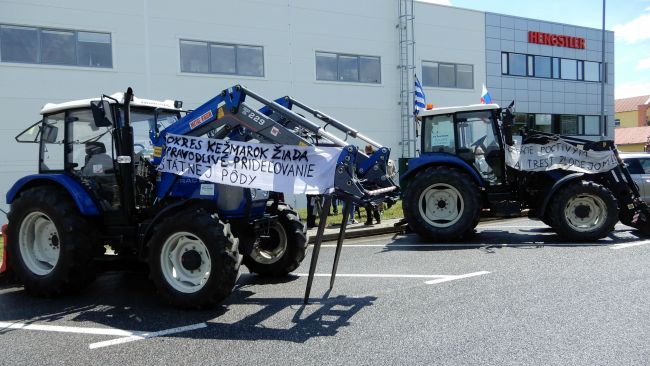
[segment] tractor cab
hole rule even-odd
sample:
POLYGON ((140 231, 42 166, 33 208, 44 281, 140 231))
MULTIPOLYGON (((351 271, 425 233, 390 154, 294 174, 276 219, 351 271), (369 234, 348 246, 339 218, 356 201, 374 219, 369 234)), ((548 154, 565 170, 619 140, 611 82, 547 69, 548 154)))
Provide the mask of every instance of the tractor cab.
POLYGON ((498 123, 500 110, 499 106, 495 104, 480 104, 471 106, 437 108, 421 112, 419 116, 422 122, 421 145, 421 155, 436 156, 452 164, 459 159, 466 163, 487 186, 498 186, 504 184, 505 168, 503 150, 503 144, 498 123))
POLYGON ((103 211, 118 211, 122 205, 118 180, 118 157, 122 155, 123 145, 132 145, 134 168, 151 159, 153 151, 150 136, 181 118, 181 110, 175 107, 174 101, 157 101, 135 98, 131 103, 131 125, 133 129, 133 141, 115 144, 120 138, 113 133, 116 126, 124 121, 124 93, 116 93, 106 99, 111 118, 105 118, 98 122, 93 106, 98 104, 99 99, 85 99, 56 104, 48 103, 41 109, 42 119, 28 128, 15 138, 19 142, 39 143, 39 174, 63 174, 75 179, 85 186, 103 211))

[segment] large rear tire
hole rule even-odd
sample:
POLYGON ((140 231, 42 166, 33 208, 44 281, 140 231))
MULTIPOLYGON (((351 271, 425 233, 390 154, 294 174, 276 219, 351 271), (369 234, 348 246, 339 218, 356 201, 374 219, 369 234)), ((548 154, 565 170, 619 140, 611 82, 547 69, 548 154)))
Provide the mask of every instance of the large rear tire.
POLYGON ((238 277, 241 257, 238 253, 238 241, 230 231, 230 225, 222 223, 215 214, 211 214, 202 209, 195 208, 182 211, 160 222, 148 242, 149 254, 150 276, 160 294, 172 305, 180 308, 197 309, 209 307, 217 304, 230 295, 238 277))
POLYGON ((472 234, 480 219, 481 205, 479 191, 472 177, 456 169, 445 166, 438 166, 429 168, 417 174, 410 182, 405 193, 403 201, 403 213, 411 229, 420 235, 432 241, 456 240, 468 237, 472 234))
POLYGON ((86 286, 94 280, 94 270, 92 258, 97 241, 94 234, 94 230, 87 219, 82 216, 67 193, 55 187, 36 187, 25 191, 12 203, 9 217, 7 250, 10 266, 24 286, 27 291, 37 296, 51 296, 63 293, 76 291, 86 286))
POLYGON ((305 226, 300 220, 298 214, 285 204, 279 204, 277 210, 269 213, 272 215, 278 215, 278 220, 269 229, 268 237, 262 238, 254 246, 250 254, 244 256, 243 262, 251 272, 259 275, 273 277, 285 276, 297 268, 301 263, 305 256, 307 244, 307 238, 305 226))
POLYGON ((562 188, 555 196, 551 204, 550 211, 551 225, 558 234, 564 238, 574 241, 588 241, 601 239, 609 234, 614 228, 619 216, 619 211, 617 201, 613 194, 606 188, 598 183, 587 181, 579 181, 562 188))

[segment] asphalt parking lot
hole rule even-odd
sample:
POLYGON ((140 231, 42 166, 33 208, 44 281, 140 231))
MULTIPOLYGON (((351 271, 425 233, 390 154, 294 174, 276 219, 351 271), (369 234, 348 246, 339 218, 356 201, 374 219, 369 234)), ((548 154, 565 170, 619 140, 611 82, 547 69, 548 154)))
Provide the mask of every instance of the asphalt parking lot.
POLYGON ((309 305, 302 305, 311 250, 299 270, 285 279, 270 281, 243 272, 235 291, 222 306, 206 311, 179 311, 166 306, 155 293, 145 274, 133 272, 103 273, 87 291, 71 297, 47 299, 29 297, 19 286, 0 288, 0 364, 14 365, 29 364, 237 364, 369 365, 424 364, 646 364, 650 359, 646 339, 650 332, 648 300, 650 296, 650 242, 622 224, 608 238, 594 243, 571 244, 560 241, 542 222, 519 218, 480 224, 475 238, 469 244, 453 245, 423 243, 414 235, 390 235, 346 240, 335 285, 329 292, 329 277, 334 253, 334 243, 324 243, 309 305))

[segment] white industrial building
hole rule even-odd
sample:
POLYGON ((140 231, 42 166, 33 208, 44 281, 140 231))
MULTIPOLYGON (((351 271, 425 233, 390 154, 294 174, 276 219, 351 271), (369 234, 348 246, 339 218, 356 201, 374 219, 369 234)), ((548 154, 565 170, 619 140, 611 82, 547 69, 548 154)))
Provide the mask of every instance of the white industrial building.
POLYGON ((415 149, 413 132, 405 130, 412 105, 405 105, 404 92, 412 92, 412 72, 416 73, 424 85, 427 101, 437 107, 478 103, 484 82, 496 103, 503 104, 516 100, 519 122, 550 131, 580 135, 595 139, 613 136, 614 72, 613 33, 607 32, 605 107, 607 120, 600 122, 600 86, 601 34, 600 30, 426 3, 414 2, 412 14, 405 0, 261 0, 180 2, 140 0, 119 0, 108 3, 73 0, 0 0, 0 174, 0 195, 4 196, 17 177, 36 172, 37 152, 33 145, 15 143, 14 136, 39 118, 40 108, 46 103, 93 97, 133 88, 137 97, 183 100, 186 108, 195 108, 229 86, 240 83, 271 99, 288 94, 349 124, 392 149, 394 159, 415 149))

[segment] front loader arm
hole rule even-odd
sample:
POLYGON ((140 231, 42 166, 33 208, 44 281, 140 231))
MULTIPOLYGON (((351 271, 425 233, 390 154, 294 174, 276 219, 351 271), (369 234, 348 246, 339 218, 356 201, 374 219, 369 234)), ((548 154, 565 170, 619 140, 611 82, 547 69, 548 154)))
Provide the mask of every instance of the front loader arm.
MULTIPOLYGON (((386 163, 388 159, 389 149, 381 148, 370 158, 358 152, 356 147, 328 132, 322 127, 290 109, 292 105, 298 105, 303 109, 341 130, 346 130, 348 134, 378 146, 375 142, 330 117, 288 97, 281 98, 275 101, 269 100, 241 86, 237 85, 223 91, 217 96, 205 103, 159 133, 154 142, 155 146, 163 148, 167 134, 194 136, 206 135, 216 138, 234 138, 246 141, 254 139, 262 143, 307 146, 339 146, 343 149, 338 162, 335 177, 335 190, 339 195, 348 197, 360 205, 375 204, 385 201, 391 202, 399 195, 397 186, 391 179, 386 177, 386 163), (249 106, 245 101, 248 96, 262 104, 263 108, 259 111, 249 106)), ((161 159, 156 157, 153 164, 158 164, 161 159)))

